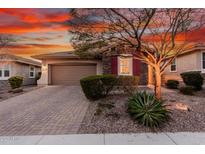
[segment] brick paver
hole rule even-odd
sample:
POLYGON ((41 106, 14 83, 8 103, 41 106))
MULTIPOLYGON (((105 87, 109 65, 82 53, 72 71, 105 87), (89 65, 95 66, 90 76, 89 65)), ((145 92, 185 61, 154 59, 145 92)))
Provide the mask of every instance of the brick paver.
POLYGON ((84 96, 79 86, 48 86, 24 94, 19 96, 14 97, 4 101, 0 102, 0 136, 17 135, 42 135, 78 133, 77 132, 88 107, 89 102, 84 96))

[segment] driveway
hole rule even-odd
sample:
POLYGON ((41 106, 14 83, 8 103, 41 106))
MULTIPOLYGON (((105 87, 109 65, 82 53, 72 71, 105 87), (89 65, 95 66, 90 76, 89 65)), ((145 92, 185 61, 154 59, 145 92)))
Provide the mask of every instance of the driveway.
POLYGON ((79 86, 48 86, 8 99, 4 101, 0 102, 0 136, 28 135, 47 135, 77 133, 77 132, 87 110, 89 102, 84 96, 79 86))

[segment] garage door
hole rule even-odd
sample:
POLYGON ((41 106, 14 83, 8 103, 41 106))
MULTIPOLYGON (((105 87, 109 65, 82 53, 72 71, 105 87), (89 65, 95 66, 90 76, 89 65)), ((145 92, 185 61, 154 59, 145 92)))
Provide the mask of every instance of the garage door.
POLYGON ((96 73, 96 65, 94 64, 71 64, 69 65, 52 65, 51 68, 51 83, 54 85, 78 85, 81 83, 79 82, 81 78, 91 75, 95 75, 96 73))

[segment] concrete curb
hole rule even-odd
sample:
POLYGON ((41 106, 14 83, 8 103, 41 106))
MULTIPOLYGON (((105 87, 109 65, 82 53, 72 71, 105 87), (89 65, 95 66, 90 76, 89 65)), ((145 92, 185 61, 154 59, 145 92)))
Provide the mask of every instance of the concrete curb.
POLYGON ((0 144, 3 145, 77 145, 75 144, 82 145, 136 145, 186 145, 195 144, 193 145, 205 144, 205 133, 180 132, 178 133, 147 133, 125 134, 83 134, 61 135, 46 135, 24 136, 1 136, 0 139, 0 144))

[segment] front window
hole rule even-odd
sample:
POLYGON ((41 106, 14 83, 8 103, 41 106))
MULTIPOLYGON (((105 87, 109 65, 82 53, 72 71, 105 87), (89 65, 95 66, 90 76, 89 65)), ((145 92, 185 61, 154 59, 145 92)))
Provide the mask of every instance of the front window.
POLYGON ((4 70, 4 75, 5 77, 9 77, 10 75, 10 71, 8 70, 4 70))
POLYGON ((175 58, 171 64, 171 72, 176 72, 176 60, 175 58))
POLYGON ((10 76, 10 65, 8 65, 4 64, 6 65, 2 64, 0 66, 0 80, 7 80, 10 76))
POLYGON ((119 75, 132 75, 132 57, 119 57, 119 75))
POLYGON ((29 76, 30 78, 34 78, 35 76, 35 67, 32 67, 31 65, 29 72, 29 76))

